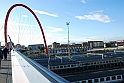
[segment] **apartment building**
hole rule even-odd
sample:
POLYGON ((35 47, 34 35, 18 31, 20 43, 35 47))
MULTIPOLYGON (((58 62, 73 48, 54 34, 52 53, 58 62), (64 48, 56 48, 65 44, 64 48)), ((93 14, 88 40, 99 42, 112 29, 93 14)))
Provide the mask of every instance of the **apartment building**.
POLYGON ((38 50, 40 48, 44 48, 44 44, 35 44, 31 45, 28 45, 28 48, 32 50, 38 50))
MULTIPOLYGON (((68 51, 68 44, 62 44, 55 42, 52 44, 52 48, 49 48, 48 52, 51 53, 67 53, 68 51)), ((82 49, 82 44, 78 44, 72 43, 74 44, 69 44, 69 49, 70 51, 68 52, 80 52, 82 49)))
POLYGON ((104 46, 104 42, 102 41, 89 41, 87 42, 83 42, 82 45, 85 51, 86 50, 96 48, 103 48, 104 46))
POLYGON ((124 40, 117 40, 116 42, 116 46, 124 46, 124 40))

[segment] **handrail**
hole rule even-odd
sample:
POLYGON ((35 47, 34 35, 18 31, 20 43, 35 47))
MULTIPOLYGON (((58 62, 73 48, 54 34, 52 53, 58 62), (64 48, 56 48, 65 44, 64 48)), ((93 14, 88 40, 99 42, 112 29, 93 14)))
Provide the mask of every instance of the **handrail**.
MULTIPOLYGON (((17 59, 18 63, 18 64, 14 66, 20 65, 21 69, 22 67, 21 72, 23 70, 24 73, 27 79, 30 83, 41 83, 41 81, 38 81, 41 79, 47 82, 44 83, 48 82, 51 83, 71 83, 58 75, 49 70, 36 62, 27 57, 21 53, 19 51, 15 50, 14 54, 11 56, 14 57, 17 59), (36 77, 39 77, 37 78, 33 78, 33 79, 31 78, 35 76, 36 74, 36 77), (35 80, 36 80, 36 82, 32 82, 35 80), (35 71, 35 74, 34 73, 35 71), (34 75, 31 75, 32 74, 34 75)), ((12 66, 13 67, 14 67, 13 63, 12 66)), ((13 79, 16 80, 18 79, 13 79)), ((15 72, 14 70, 13 72, 15 72)), ((19 70, 18 72, 20 72, 19 70)), ((15 78, 17 78, 16 76, 15 78)), ((17 74, 17 71, 16 72, 17 74)))

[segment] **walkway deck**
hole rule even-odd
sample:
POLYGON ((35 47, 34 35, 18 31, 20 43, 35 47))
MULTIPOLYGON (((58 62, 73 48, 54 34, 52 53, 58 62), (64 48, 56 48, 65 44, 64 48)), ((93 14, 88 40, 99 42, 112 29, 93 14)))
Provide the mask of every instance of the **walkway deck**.
POLYGON ((7 60, 2 60, 1 64, 1 68, 0 73, 1 71, 0 76, 0 83, 12 83, 12 76, 11 63, 11 58, 9 54, 7 58, 9 59, 7 60))

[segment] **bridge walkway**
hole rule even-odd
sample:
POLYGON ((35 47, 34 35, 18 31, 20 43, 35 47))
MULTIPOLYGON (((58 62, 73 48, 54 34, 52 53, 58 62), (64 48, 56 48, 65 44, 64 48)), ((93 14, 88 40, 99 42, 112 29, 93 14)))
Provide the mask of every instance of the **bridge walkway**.
POLYGON ((10 54, 8 54, 7 59, 8 60, 2 60, 1 63, 0 76, 0 83, 12 83, 12 71, 11 62, 11 58, 10 54))

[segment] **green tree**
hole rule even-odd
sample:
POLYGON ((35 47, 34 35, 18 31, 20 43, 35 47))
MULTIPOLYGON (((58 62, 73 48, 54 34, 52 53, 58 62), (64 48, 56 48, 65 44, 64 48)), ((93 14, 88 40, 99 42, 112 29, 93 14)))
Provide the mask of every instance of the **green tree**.
POLYGON ((44 47, 42 47, 38 46, 38 50, 44 52, 44 47))
POLYGON ((39 46, 38 45, 38 50, 41 51, 41 47, 39 46))
POLYGON ((42 52, 44 52, 44 47, 41 48, 42 52))

